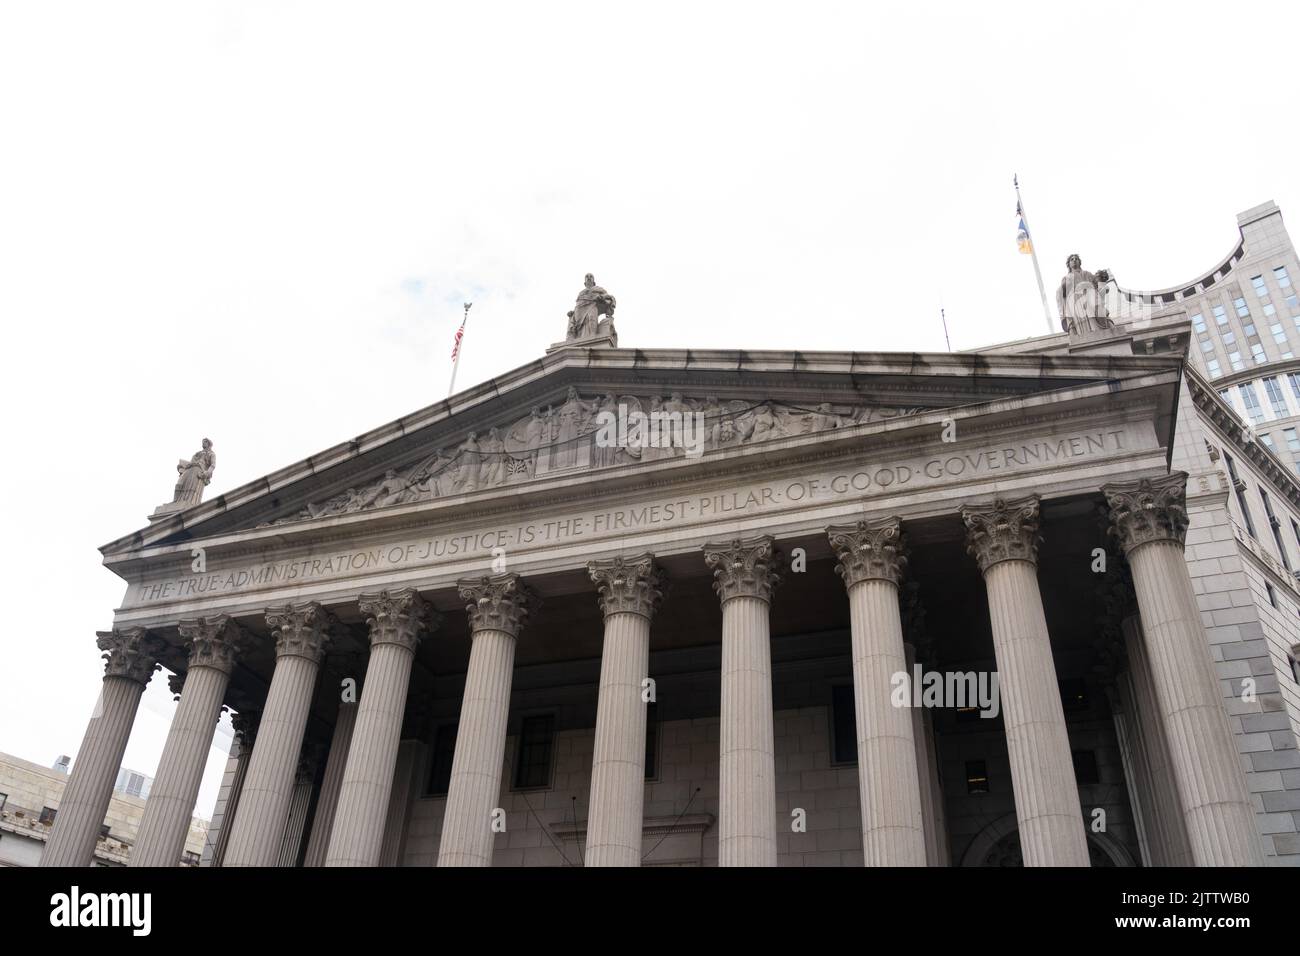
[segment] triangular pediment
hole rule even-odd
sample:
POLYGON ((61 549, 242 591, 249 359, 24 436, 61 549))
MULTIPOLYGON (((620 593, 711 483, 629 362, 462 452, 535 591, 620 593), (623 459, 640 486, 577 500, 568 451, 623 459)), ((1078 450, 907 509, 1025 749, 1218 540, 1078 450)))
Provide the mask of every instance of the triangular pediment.
POLYGON ((574 349, 559 352, 155 524, 101 549, 108 555, 216 535, 317 524, 355 515, 381 514, 505 491, 526 495, 562 480, 622 476, 691 458, 703 463, 735 457, 734 453, 842 438, 927 419, 942 410, 994 404, 1006 414, 1010 404, 1050 392, 1154 375, 1168 378, 1179 362, 1169 357, 919 353, 826 353, 597 349, 574 349))

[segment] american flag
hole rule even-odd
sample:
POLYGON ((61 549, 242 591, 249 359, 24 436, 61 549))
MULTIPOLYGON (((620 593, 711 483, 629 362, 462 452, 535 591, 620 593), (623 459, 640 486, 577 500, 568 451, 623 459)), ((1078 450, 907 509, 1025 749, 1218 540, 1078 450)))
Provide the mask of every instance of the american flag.
POLYGON ((455 334, 454 345, 451 355, 451 359, 455 360, 458 355, 464 333, 465 323, 467 320, 467 316, 463 319, 462 323, 455 334))
POLYGON ((458 329, 455 335, 454 344, 451 356, 453 362, 457 359, 462 341, 469 311, 473 303, 464 303, 464 317, 461 325, 458 329))

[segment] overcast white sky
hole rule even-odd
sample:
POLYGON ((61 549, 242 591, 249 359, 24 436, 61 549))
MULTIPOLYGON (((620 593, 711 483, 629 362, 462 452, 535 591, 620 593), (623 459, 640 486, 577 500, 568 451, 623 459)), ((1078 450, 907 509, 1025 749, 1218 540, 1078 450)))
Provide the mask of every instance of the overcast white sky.
MULTIPOLYGON (((100 564, 97 546, 135 529, 173 492, 175 462, 211 436, 219 460, 208 498, 446 396, 451 340, 465 300, 474 301, 458 382, 467 387, 538 357, 563 331, 585 271, 616 296, 623 346, 942 351, 941 301, 956 349, 1041 334, 1045 326, 1029 257, 1016 253, 1012 173, 1019 173, 1049 291, 1072 250, 1132 288, 1158 288, 1199 276, 1235 246, 1235 213, 1269 199, 1299 217, 1295 4, 1217 3, 573 3, 8 3, 0 8, 0 327, 4 340, 3 582, 7 620, 0 630, 0 750, 47 765, 77 749, 102 676, 94 632, 108 628, 126 586, 100 564)), ((161 675, 149 685, 125 765, 153 774, 174 706, 161 675)), ((197 809, 209 816, 229 734, 225 718, 197 809)))

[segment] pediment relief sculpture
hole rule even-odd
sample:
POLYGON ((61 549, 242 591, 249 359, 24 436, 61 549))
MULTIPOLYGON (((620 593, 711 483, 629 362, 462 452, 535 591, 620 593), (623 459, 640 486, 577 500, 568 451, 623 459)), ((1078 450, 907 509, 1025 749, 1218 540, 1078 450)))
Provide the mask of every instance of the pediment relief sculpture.
POLYGON ((383 476, 307 506, 275 523, 299 521, 456 496, 474 491, 525 482, 536 477, 701 455, 707 452, 907 416, 924 410, 916 407, 849 406, 827 403, 803 405, 779 401, 686 397, 680 392, 648 396, 619 395, 583 396, 571 386, 561 404, 532 407, 528 415, 508 425, 470 432, 454 447, 437 448, 430 455, 404 468, 389 468, 383 476))

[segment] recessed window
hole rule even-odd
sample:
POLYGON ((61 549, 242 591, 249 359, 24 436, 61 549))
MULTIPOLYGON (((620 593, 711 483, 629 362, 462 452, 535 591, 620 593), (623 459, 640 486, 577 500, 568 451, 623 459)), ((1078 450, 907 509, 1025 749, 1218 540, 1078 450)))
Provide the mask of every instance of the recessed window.
POLYGON ((1222 339, 1225 345, 1230 346, 1235 345, 1235 333, 1230 330, 1225 330, 1222 334, 1222 339))
POLYGON ((965 768, 968 794, 989 793, 989 784, 986 761, 982 760, 966 761, 965 768))
POLYGON ((1076 783, 1081 786, 1098 784, 1100 781, 1095 752, 1091 751, 1074 751, 1072 754, 1076 783))
POLYGON ((1249 310, 1247 306, 1246 301, 1243 297, 1236 297, 1233 301, 1234 306, 1239 317, 1246 318, 1249 314, 1249 310))
POLYGON ((1252 276, 1250 281, 1258 298, 1263 299, 1267 299, 1268 295, 1268 291, 1262 275, 1252 276))
POLYGON ((1295 683, 1300 684, 1300 663, 1294 655, 1288 655, 1288 659, 1292 678, 1295 683))
POLYGON ((1265 582, 1266 591, 1271 607, 1278 608, 1278 604, 1275 591, 1271 583, 1265 582))
POLYGON ((4 810, 3 809, 7 801, 7 794, 3 793, 0 793, 0 810, 4 810))
POLYGON ((448 792, 453 764, 458 725, 454 722, 440 725, 435 734, 434 745, 427 791, 429 795, 444 795, 448 792))
POLYGON ((555 718, 550 714, 525 717, 522 722, 519 740, 518 758, 516 762, 515 789, 538 788, 548 786, 551 778, 551 765, 554 748, 555 718))
POLYGON ((1238 503, 1246 529, 1251 537, 1257 539, 1255 528, 1250 510, 1245 495, 1245 483, 1238 476, 1233 458, 1225 453, 1223 457, 1228 470, 1231 481, 1234 487, 1238 503))
POLYGON ((1201 341, 1201 348, 1203 352, 1210 353, 1214 351, 1214 342, 1208 339, 1201 341))
POLYGON ((1206 324, 1203 315, 1198 313, 1192 317, 1192 322, 1195 330, 1198 334, 1206 332, 1206 324))
POLYGON ((1212 358, 1207 361, 1207 369, 1211 378, 1216 378, 1221 376, 1222 374, 1220 363, 1217 359, 1212 358))
POLYGON ((200 858, 199 854, 192 851, 184 851, 182 857, 182 864, 189 866, 198 866, 200 862, 200 858))
POLYGON ((42 824, 52 824, 58 811, 45 805, 40 812, 38 822, 42 824))
POLYGON ((1227 319, 1224 306, 1212 306, 1212 312, 1217 325, 1227 325, 1227 319))
MULTIPOLYGON (((1281 532, 1281 524, 1272 507, 1270 498, 1262 485, 1259 490, 1267 520, 1270 526, 1281 561, 1288 571, 1292 570, 1291 565, 1281 532)), ((1276 607, 1276 602, 1270 586, 1270 597, 1276 607)))
POLYGON ((1228 357, 1231 368, 1235 371, 1241 371, 1244 367, 1244 362, 1243 362, 1240 351, 1232 351, 1228 357))
POLYGON ((849 683, 832 686, 832 733, 833 761, 838 764, 856 763, 858 758, 856 732, 855 701, 853 684, 849 683))
POLYGON ((1268 377, 1263 379, 1266 394, 1270 403, 1275 417, 1285 417, 1289 414, 1283 390, 1276 377, 1268 377))
POLYGON ((1252 422, 1257 425, 1265 420, 1253 382, 1238 384, 1238 390, 1248 416, 1252 422))
POLYGON ((1261 433, 1259 437, 1262 443, 1270 450, 1275 450, 1274 442, 1270 434, 1266 433, 1261 433))
POLYGON ((1273 269, 1276 280, 1279 287, 1284 289, 1291 287, 1291 281, 1285 266, 1280 266, 1273 269))

